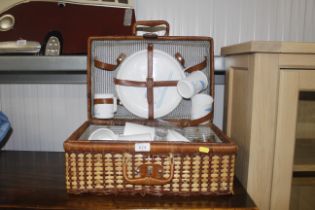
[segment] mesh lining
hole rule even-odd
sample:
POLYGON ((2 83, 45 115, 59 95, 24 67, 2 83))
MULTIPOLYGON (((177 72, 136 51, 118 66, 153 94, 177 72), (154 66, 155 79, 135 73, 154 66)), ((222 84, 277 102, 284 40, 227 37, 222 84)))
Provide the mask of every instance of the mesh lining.
MULTIPOLYGON (((182 55, 185 60, 185 66, 188 67, 199 63, 204 60, 205 55, 207 58, 207 67, 203 71, 210 79, 210 68, 211 64, 210 51, 210 43, 207 41, 201 41, 197 40, 193 41, 173 40, 99 40, 95 40, 92 42, 91 53, 91 73, 92 81, 91 88, 92 100, 91 113, 94 113, 93 107, 93 98, 94 94, 103 93, 115 93, 116 97, 115 86, 113 80, 116 76, 118 69, 112 72, 99 69, 93 66, 93 58, 96 57, 102 62, 115 64, 118 56, 122 53, 128 56, 138 51, 147 49, 147 43, 154 43, 154 48, 165 52, 173 57, 178 52, 182 55)), ((176 109, 167 115, 160 119, 191 119, 191 101, 183 99, 176 109)), ((114 119, 139 119, 139 117, 134 115, 122 106, 118 106, 118 109, 115 115, 114 119)), ((211 85, 209 80, 208 88, 201 93, 209 94, 211 85)))
MULTIPOLYGON (((156 134, 158 139, 155 140, 166 140, 162 138, 163 134, 163 133, 167 132, 167 129, 174 129, 178 132, 180 133, 192 142, 198 143, 202 142, 213 143, 223 143, 222 141, 214 132, 209 126, 199 126, 180 128, 168 127, 164 127, 158 126, 160 127, 156 127, 156 134)), ((84 132, 80 137, 79 140, 87 140, 92 133, 96 130, 100 128, 107 128, 111 130, 116 134, 118 135, 122 135, 124 130, 124 126, 114 126, 94 125, 90 125, 84 132)))

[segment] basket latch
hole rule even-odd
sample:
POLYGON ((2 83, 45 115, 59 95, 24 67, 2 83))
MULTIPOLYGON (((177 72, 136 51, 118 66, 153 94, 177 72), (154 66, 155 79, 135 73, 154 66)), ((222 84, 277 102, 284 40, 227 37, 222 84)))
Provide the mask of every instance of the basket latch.
POLYGON ((159 164, 152 163, 148 163, 140 165, 136 170, 136 172, 141 176, 137 178, 129 178, 127 174, 127 162, 125 161, 123 169, 123 174, 124 178, 128 183, 136 185, 163 185, 168 183, 173 179, 174 169, 173 159, 171 158, 170 170, 170 174, 168 178, 164 178, 163 170, 163 166, 159 164))
POLYGON ((139 166, 137 170, 137 171, 140 175, 140 176, 144 178, 145 177, 162 178, 163 172, 163 167, 161 165, 157 164, 144 164, 140 166, 139 166))

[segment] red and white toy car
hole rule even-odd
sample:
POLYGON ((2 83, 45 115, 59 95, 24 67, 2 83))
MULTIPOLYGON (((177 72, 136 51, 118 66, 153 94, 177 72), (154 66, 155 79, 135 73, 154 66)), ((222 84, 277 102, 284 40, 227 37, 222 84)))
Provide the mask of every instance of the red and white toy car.
POLYGON ((122 35, 132 35, 132 26, 135 22, 134 5, 133 0, 1 0, 0 5, 0 54, 8 54, 27 53, 49 55, 72 54, 86 54, 87 38, 91 36, 122 35))

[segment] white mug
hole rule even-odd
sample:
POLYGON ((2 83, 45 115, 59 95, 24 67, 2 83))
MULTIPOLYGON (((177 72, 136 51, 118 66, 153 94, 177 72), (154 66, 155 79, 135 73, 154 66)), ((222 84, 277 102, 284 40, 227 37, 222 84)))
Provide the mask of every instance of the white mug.
POLYGON ((118 138, 118 136, 111 130, 107 128, 101 128, 97 129, 91 133, 88 139, 89 140, 114 140, 118 138))
POLYGON ((155 135, 155 128, 153 127, 146 126, 134 123, 126 122, 125 125, 123 134, 126 135, 131 135, 146 134, 150 134, 151 136, 150 140, 151 139, 154 139, 155 135))
POLYGON ((117 110, 117 98, 112 94, 95 94, 94 97, 94 116, 95 118, 104 119, 110 119, 114 117, 114 114, 117 110))
MULTIPOLYGON (((198 94, 194 96, 193 96, 191 100, 192 101, 191 112, 191 119, 194 120, 201 118, 209 114, 212 110, 213 103, 213 99, 210 95, 204 94, 198 94)), ((203 122, 205 123, 200 123, 202 124, 206 124, 209 122, 203 122)))
POLYGON ((201 71, 197 71, 193 72, 188 76, 184 79, 179 81, 177 85, 177 89, 179 94, 184 98, 190 98, 201 91, 207 88, 208 84, 208 80, 206 75, 201 71))

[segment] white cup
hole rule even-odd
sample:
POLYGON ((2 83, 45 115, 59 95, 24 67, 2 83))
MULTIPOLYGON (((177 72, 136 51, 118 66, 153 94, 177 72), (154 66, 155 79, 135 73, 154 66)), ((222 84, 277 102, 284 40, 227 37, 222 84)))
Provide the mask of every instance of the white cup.
POLYGON ((98 129, 97 129, 91 133, 88 139, 89 140, 116 140, 118 137, 113 131, 107 128, 100 128, 98 129))
POLYGON ((153 139, 150 133, 144 133, 144 134, 128 135, 122 135, 118 136, 118 140, 131 141, 153 141, 153 139))
POLYGON ((189 142, 189 140, 185 137, 179 133, 173 130, 168 130, 167 138, 166 136, 167 141, 176 141, 189 142))
MULTIPOLYGON (((204 94, 198 94, 194 96, 193 96, 191 100, 192 101, 191 112, 191 119, 194 120, 201 118, 207 115, 212 111, 213 99, 210 95, 204 94)), ((206 124, 209 122, 203 122, 205 123, 200 123, 202 124, 206 124)))
POLYGON ((117 98, 112 94, 95 94, 94 97, 94 116, 95 118, 104 119, 110 119, 114 117, 114 114, 117 110, 117 98))
POLYGON ((151 136, 150 140, 151 139, 154 139, 155 135, 155 128, 153 127, 146 126, 134 123, 126 122, 124 129, 123 135, 129 135, 146 134, 150 134, 151 136))
POLYGON ((188 76, 184 79, 179 81, 177 85, 177 89, 179 94, 184 98, 190 98, 201 91, 208 87, 208 81, 207 77, 203 72, 199 71, 194 71, 196 72, 193 72, 188 76))

